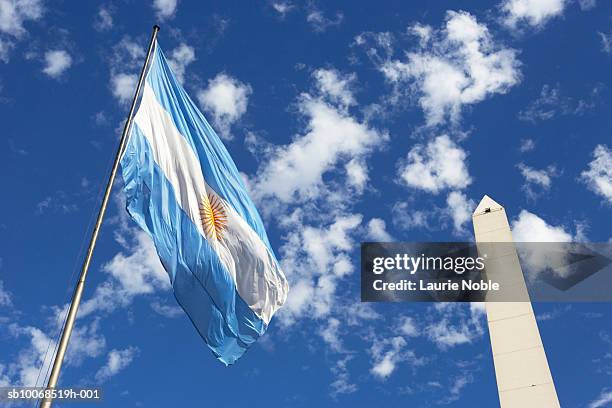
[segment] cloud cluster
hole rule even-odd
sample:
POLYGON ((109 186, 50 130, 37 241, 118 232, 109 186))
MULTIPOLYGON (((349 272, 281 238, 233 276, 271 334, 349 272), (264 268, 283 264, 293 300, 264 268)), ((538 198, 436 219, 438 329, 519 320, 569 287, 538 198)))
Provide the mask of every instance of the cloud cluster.
POLYGON ((435 194, 447 189, 461 189, 467 187, 471 182, 465 161, 467 156, 465 152, 445 134, 436 137, 425 145, 417 144, 409 151, 407 159, 399 164, 398 175, 407 186, 435 194))
POLYGON ((99 383, 103 383, 131 364, 138 352, 138 348, 134 347, 130 347, 122 350, 113 349, 108 354, 106 364, 97 371, 95 375, 95 380, 99 383))
POLYGON ((398 336, 396 337, 388 338, 374 343, 370 351, 374 359, 374 364, 370 371, 376 377, 383 380, 388 378, 394 371, 398 363, 414 357, 414 353, 411 351, 403 351, 408 342, 402 337, 398 336))
POLYGON ((170 52, 168 62, 180 83, 184 82, 185 72, 188 65, 192 63, 196 60, 194 48, 190 46, 185 43, 181 43, 178 47, 174 49, 170 52))
POLYGON ((567 0, 504 0, 501 5, 502 14, 503 14, 502 20, 505 25, 512 29, 516 29, 524 25, 530 26, 534 28, 541 28, 552 18, 562 15, 565 7, 568 2, 567 0))
POLYGON ((154 0, 152 5, 156 13, 157 17, 161 20, 171 19, 175 15, 178 4, 178 0, 154 0))
POLYGON ((566 230, 563 226, 554 226, 549 224, 544 220, 538 216, 526 210, 522 210, 517 218, 512 221, 511 225, 513 238, 515 242, 571 242, 573 238, 572 234, 566 230))
POLYGON ((12 304, 12 296, 4 287, 4 282, 0 280, 0 307, 4 307, 11 306, 12 304))
POLYGON ((349 379, 348 368, 353 355, 342 339, 348 335, 354 335, 363 321, 369 321, 380 317, 368 306, 359 307, 346 302, 344 284, 354 272, 352 257, 359 237, 368 234, 377 238, 389 238, 381 219, 374 219, 365 225, 362 215, 352 209, 364 191, 369 179, 367 161, 370 155, 385 144, 388 138, 386 133, 370 125, 351 109, 357 105, 354 90, 357 76, 330 68, 323 68, 312 71, 313 86, 311 91, 300 94, 297 99, 295 111, 305 119, 303 129, 286 144, 276 146, 263 143, 253 135, 249 136, 249 145, 257 150, 261 163, 255 175, 249 178, 249 187, 266 218, 276 220, 285 243, 280 248, 281 265, 290 282, 291 293, 286 303, 276 317, 284 332, 289 332, 296 322, 313 319, 317 327, 316 332, 337 359, 331 370, 335 377, 329 388, 333 396, 356 391, 357 385, 349 379))
MULTIPOLYGON (((127 104, 132 100, 138 81, 138 75, 143 64, 146 54, 145 44, 135 40, 128 36, 124 36, 116 45, 112 47, 109 57, 110 79, 110 88, 113 95, 120 104, 127 104)), ((170 50, 168 54, 168 61, 180 82, 184 79, 185 71, 188 65, 195 61, 195 52, 193 48, 184 42, 179 44, 177 48, 170 50)))
POLYGON ((47 351, 50 340, 50 338, 38 328, 27 326, 23 327, 14 323, 9 325, 9 333, 16 338, 27 337, 29 342, 24 348, 20 350, 15 360, 8 365, 7 376, 11 381, 11 385, 31 386, 35 386, 42 383, 39 372, 46 372, 52 361, 52 356, 47 351))
POLYGON ((113 21, 113 15, 112 10, 109 6, 101 5, 99 8, 94 20, 94 29, 100 32, 110 30, 113 26, 114 22, 113 21))
POLYGON ((441 29, 435 30, 431 27, 422 25, 414 25, 411 31, 418 34, 420 47, 414 51, 407 52, 405 60, 387 60, 380 68, 387 80, 397 86, 406 83, 410 86, 425 114, 427 125, 432 126, 442 124, 448 120, 457 123, 464 107, 480 102, 490 95, 504 93, 520 81, 519 61, 515 50, 501 46, 495 43, 487 27, 467 12, 448 11, 445 23, 441 29))
POLYGON ((597 398, 589 403, 588 408, 600 408, 608 406, 612 401, 612 390, 606 389, 604 389, 597 398))
POLYGON ((388 233, 386 228, 386 224, 384 220, 379 218, 372 218, 367 225, 367 237, 373 241, 384 242, 391 242, 395 239, 388 233))
POLYGON ((549 166, 545 169, 535 169, 520 162, 517 166, 525 181, 522 188, 530 199, 536 199, 541 194, 549 191, 552 183, 552 178, 558 175, 558 171, 554 165, 549 166))
POLYGON ((208 86, 197 93, 197 98, 204 110, 211 114, 216 128, 221 136, 226 139, 231 139, 231 126, 241 118, 246 113, 249 97, 252 93, 252 89, 250 85, 239 80, 224 73, 221 73, 208 81, 208 86))
POLYGON ((275 1, 271 3, 271 7, 279 14, 281 18, 283 18, 291 11, 295 8, 295 5, 288 1, 275 1))
POLYGON ((40 19, 43 15, 44 9, 42 0, 0 0, 0 61, 5 62, 9 62, 9 55, 17 40, 21 39, 28 33, 24 25, 28 21, 35 21, 40 19))
POLYGON ((317 70, 314 74, 318 95, 304 93, 299 97, 298 112, 308 120, 304 134, 295 136, 293 142, 287 145, 272 148, 267 152, 266 163, 258 171, 252 186, 254 195, 261 200, 269 198, 285 203, 292 203, 314 199, 322 194, 326 188, 323 182, 324 175, 333 171, 343 164, 347 166, 350 184, 360 186, 367 180, 363 159, 387 140, 388 136, 349 114, 347 105, 352 103, 353 95, 350 87, 354 80, 354 75, 349 74, 341 78, 337 71, 329 70, 317 70))
POLYGON ((170 289, 169 279, 160 262, 154 246, 149 236, 143 231, 134 227, 125 227, 120 230, 118 237, 123 246, 124 250, 118 253, 108 262, 103 265, 102 270, 109 275, 109 278, 97 286, 92 296, 83 302, 79 311, 79 318, 85 317, 96 312, 111 312, 118 308, 128 306, 136 296, 152 294, 158 291, 166 291, 170 289))
POLYGON ((550 120, 557 116, 564 115, 580 115, 591 109, 595 106, 595 99, 600 90, 599 87, 595 87, 591 92, 588 98, 576 100, 562 94, 559 85, 553 86, 545 84, 542 89, 539 96, 533 101, 529 103, 525 109, 519 112, 518 117, 521 120, 536 123, 542 121, 550 120))
POLYGON ((596 146, 593 152, 593 159, 588 165, 588 169, 583 171, 581 174, 582 181, 594 192, 602 197, 608 204, 612 204, 612 151, 605 145, 601 144, 596 146))
POLYGON ((452 220, 454 233, 459 236, 468 234, 465 227, 471 220, 472 214, 476 206, 475 202, 467 197, 465 194, 457 191, 453 191, 448 194, 446 202, 447 204, 447 212, 452 220))
POLYGON ((336 12, 334 17, 329 17, 320 9, 313 3, 310 3, 308 11, 307 10, 306 20, 311 26, 315 32, 323 32, 331 27, 340 25, 344 21, 344 16, 342 12, 336 12))
POLYGON ((50 50, 45 53, 44 58, 45 65, 43 69, 43 73, 52 78, 56 79, 62 76, 62 74, 73 64, 73 60, 70 54, 65 50, 50 50))
POLYGON ((282 325, 288 326, 305 316, 317 319, 327 317, 333 310, 338 282, 353 271, 353 266, 349 255, 352 251, 355 244, 353 236, 357 228, 361 224, 362 216, 358 214, 339 215, 322 225, 314 226, 306 224, 303 215, 296 210, 291 221, 285 226, 292 232, 286 236, 285 244, 281 248, 282 259, 281 265, 291 283, 291 293, 284 307, 277 315, 282 325))
POLYGON ((110 86, 112 94, 120 103, 125 104, 131 101, 134 94, 138 78, 137 73, 144 61, 146 51, 141 44, 127 36, 124 37, 112 48, 110 58, 110 86))
POLYGON ((433 313, 428 316, 429 322, 424 331, 425 335, 442 350, 446 350, 460 345, 470 343, 481 337, 484 333, 483 325, 484 309, 483 305, 478 303, 470 303, 469 309, 458 303, 437 303, 433 308, 433 313))

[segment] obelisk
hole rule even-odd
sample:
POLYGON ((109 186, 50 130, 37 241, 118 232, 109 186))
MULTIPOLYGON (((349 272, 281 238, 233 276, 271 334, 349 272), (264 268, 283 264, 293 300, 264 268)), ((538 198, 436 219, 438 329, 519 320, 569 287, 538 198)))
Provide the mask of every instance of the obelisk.
POLYGON ((487 278, 500 282, 505 295, 491 293, 487 294, 485 305, 500 403, 501 408, 556 408, 560 407, 556 391, 523 275, 504 208, 485 194, 473 214, 473 224, 479 255, 488 254, 485 261, 487 278), (512 299, 505 298, 511 289, 512 299), (496 297, 505 300, 497 302, 496 297))

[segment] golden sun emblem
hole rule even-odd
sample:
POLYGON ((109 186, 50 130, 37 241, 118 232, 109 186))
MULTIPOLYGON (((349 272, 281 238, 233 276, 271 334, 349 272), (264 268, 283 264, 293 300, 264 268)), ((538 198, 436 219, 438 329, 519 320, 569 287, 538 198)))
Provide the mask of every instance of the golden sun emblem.
POLYGON ((223 203, 215 194, 209 194, 207 195, 202 195, 200 206, 200 216, 203 228, 207 236, 216 240, 221 240, 224 231, 227 225, 227 217, 223 203))

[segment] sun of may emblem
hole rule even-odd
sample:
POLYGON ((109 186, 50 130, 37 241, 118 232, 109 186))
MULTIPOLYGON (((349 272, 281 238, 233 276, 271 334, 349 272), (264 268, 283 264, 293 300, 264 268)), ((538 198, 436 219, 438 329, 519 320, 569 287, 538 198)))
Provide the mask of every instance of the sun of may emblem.
POLYGON ((227 225, 227 217, 223 202, 213 194, 206 195, 202 195, 200 206, 200 214, 202 225, 207 236, 216 240, 220 240, 227 225))

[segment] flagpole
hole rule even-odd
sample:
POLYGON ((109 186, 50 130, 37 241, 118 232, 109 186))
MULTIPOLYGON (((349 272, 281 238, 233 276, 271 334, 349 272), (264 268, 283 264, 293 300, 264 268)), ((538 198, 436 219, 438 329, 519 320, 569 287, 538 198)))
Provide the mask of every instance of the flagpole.
MULTIPOLYGON (((104 194, 97 218, 83 264, 81 270, 79 279, 75 289, 62 332, 58 348, 54 360, 50 376, 47 383, 46 389, 54 389, 57 383, 60 371, 74 324, 81 299, 88 270, 101 226, 122 155, 128 140, 133 118, 135 107, 142 88, 143 82, 150 59, 160 27, 154 24, 147 53, 140 75, 138 83, 121 137, 119 145, 105 190, 104 194)), ((40 408, 50 408, 52 403, 52 398, 46 399, 41 399, 40 408)))

